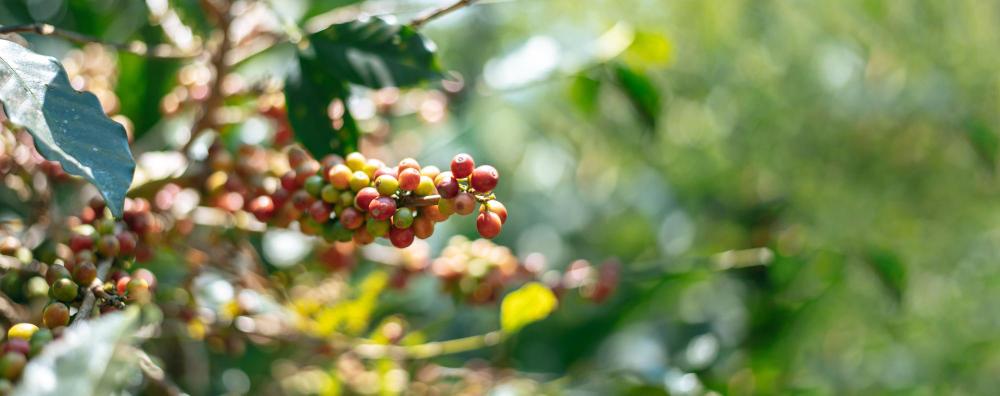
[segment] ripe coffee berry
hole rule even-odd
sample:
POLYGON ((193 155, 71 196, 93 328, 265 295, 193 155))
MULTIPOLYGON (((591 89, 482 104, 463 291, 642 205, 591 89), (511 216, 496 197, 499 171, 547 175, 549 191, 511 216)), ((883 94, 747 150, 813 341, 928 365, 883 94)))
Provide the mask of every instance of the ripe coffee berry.
POLYGON ((95 265, 90 262, 84 262, 76 265, 73 272, 73 278, 76 283, 87 288, 96 278, 97 272, 95 265))
POLYGON ((398 167, 400 171, 407 169, 413 169, 419 171, 421 168, 419 164, 415 159, 411 158, 405 158, 399 162, 398 167))
POLYGON ((495 213, 488 211, 484 211, 477 216, 477 230, 482 237, 489 239, 496 237, 500 233, 502 226, 502 222, 499 216, 495 213))
POLYGON ((497 214, 501 218, 501 223, 505 223, 507 219, 507 210, 505 206, 500 202, 496 200, 490 200, 480 207, 480 213, 488 210, 489 211, 497 214))
POLYGON ((276 211, 275 204, 272 198, 266 195, 262 195, 252 200, 249 206, 249 210, 259 221, 265 222, 271 219, 274 215, 276 211))
POLYGON ((399 188, 406 191, 411 191, 415 190, 418 186, 421 180, 421 174, 416 170, 411 168, 402 169, 399 173, 399 188))
POLYGON ((117 280, 115 285, 115 289, 118 295, 123 296, 127 293, 127 285, 131 280, 132 278, 128 276, 123 276, 117 280))
POLYGON ((422 215, 420 215, 415 218, 411 227, 413 230, 416 237, 422 239, 427 239, 433 234, 434 230, 434 222, 427 217, 422 215))
POLYGON ((297 190, 300 186, 297 180, 298 180, 296 173, 293 171, 289 171, 281 176, 280 180, 281 186, 285 189, 289 191, 293 191, 297 190))
POLYGON ((54 283, 50 289, 50 296, 59 301, 68 303, 74 301, 78 295, 78 285, 68 278, 60 278, 54 283))
POLYGON ((354 232, 352 239, 356 244, 361 245, 366 245, 372 243, 374 240, 376 238, 369 233, 368 234, 367 227, 358 227, 354 232))
POLYGON ((344 209, 341 213, 339 218, 339 222, 346 228, 350 230, 354 230, 361 226, 364 222, 364 216, 361 212, 354 208, 349 207, 344 209))
POLYGON ((460 185, 451 172, 445 172, 438 176, 438 180, 436 184, 436 188, 439 194, 442 198, 449 199, 454 198, 460 191, 460 185))
POLYGON ((386 175, 394 177, 397 177, 398 173, 396 168, 382 167, 374 171, 373 178, 377 180, 381 176, 386 175))
POLYGON ((458 194, 454 200, 454 210, 456 214, 463 215, 467 215, 471 213, 475 210, 476 202, 475 197, 469 193, 465 192, 458 194))
POLYGON ((328 206, 328 204, 322 201, 316 201, 309 207, 309 213, 313 220, 321 224, 329 220, 331 212, 331 210, 328 206))
POLYGON ((478 192, 488 192, 493 190, 498 183, 499 175, 498 171, 493 167, 489 165, 483 165, 476 168, 472 173, 470 181, 471 187, 478 192))
POLYGON ((69 309, 65 304, 58 302, 54 302, 47 305, 43 311, 43 324, 47 327, 51 329, 58 327, 65 326, 69 323, 70 313, 69 309))
POLYGON ((475 167, 474 159, 468 154, 463 153, 455 156, 452 161, 450 167, 451 171, 456 178, 461 179, 465 178, 471 175, 475 167))
POLYGON ((421 213, 428 218, 434 222, 441 222, 446 221, 450 214, 445 214, 441 212, 438 205, 431 205, 433 206, 428 206, 421 209, 421 213))
POLYGON ((70 238, 69 245, 71 250, 75 252, 79 252, 85 250, 91 250, 94 245, 94 238, 88 235, 75 234, 70 238))
POLYGON ((395 247, 400 248, 405 248, 409 246, 413 243, 415 235, 413 229, 409 228, 401 228, 393 227, 389 232, 389 238, 391 242, 395 247))
POLYGON ((387 220, 392 217, 396 210, 396 203, 392 198, 383 196, 375 199, 369 204, 369 212, 374 219, 379 220, 387 220))
POLYGON ((357 192, 354 203, 356 208, 362 211, 368 211, 370 203, 375 199, 379 197, 379 193, 375 188, 371 187, 366 187, 357 192))
POLYGON ((117 234, 116 237, 119 243, 119 249, 120 254, 127 256, 135 255, 134 254, 137 244, 137 238, 135 234, 129 231, 124 231, 117 234))
POLYGON ((430 177, 433 181, 441 172, 438 167, 432 165, 430 166, 426 166, 420 169, 420 174, 424 176, 430 177))
POLYGON ((314 199, 309 193, 303 190, 299 190, 294 193, 291 198, 291 201, 294 208, 300 211, 304 211, 308 210, 314 199))
POLYGON ((18 339, 11 339, 4 343, 3 342, 2 353, 8 353, 12 352, 21 354, 27 356, 30 352, 30 344, 28 340, 18 339))

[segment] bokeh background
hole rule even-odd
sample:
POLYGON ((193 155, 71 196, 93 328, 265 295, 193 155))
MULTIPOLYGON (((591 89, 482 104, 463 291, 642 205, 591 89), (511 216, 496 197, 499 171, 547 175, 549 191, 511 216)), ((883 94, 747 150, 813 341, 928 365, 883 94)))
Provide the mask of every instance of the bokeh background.
MULTIPOLYGON (((458 151, 498 167, 503 179, 498 192, 512 215, 498 240, 521 258, 540 252, 551 269, 564 269, 576 260, 622 262, 617 294, 601 305, 570 299, 549 319, 532 325, 504 346, 437 359, 442 366, 459 366, 477 358, 517 371, 520 379, 571 394, 705 394, 990 394, 1000 387, 1000 199, 998 168, 1000 111, 1000 2, 975 0, 937 1, 563 0, 483 0, 422 29, 436 44, 451 85, 428 94, 410 117, 393 118, 387 127, 372 127, 365 147, 387 158, 415 157, 422 162, 444 164, 458 151)), ((146 15, 164 1, 9 0, 0 5, 0 23, 46 21, 114 41, 155 36, 146 15)), ((117 100, 135 125, 137 157, 169 146, 172 117, 164 116, 164 98, 178 73, 168 66, 130 62, 128 57, 117 60, 117 100)), ((443 339, 481 333, 497 327, 495 308, 454 305, 428 277, 383 297, 387 312, 404 312, 415 325, 435 325, 443 339)), ((370 0, 347 10, 406 21, 440 1, 370 0)), ((253 378, 270 364, 262 354, 249 353, 238 361, 206 353, 212 372, 253 378)), ((285 73, 280 53, 248 62, 241 71, 247 80, 285 73)), ((442 249, 451 234, 476 235, 472 222, 451 222, 430 240, 432 251, 442 249)), ((362 122, 375 117, 371 100, 362 90, 348 105, 362 122)), ((71 48, 58 40, 31 38, 36 50, 64 58, 71 48)), ((269 132, 264 123, 251 123, 233 138, 252 141, 269 132)), ((524 388, 515 380, 491 389, 497 395, 517 394, 524 388)), ((238 390, 217 379, 210 388, 219 393, 238 390)), ((296 12, 304 2, 281 0, 281 8, 296 12)), ((182 13, 189 0, 168 2, 182 13)))

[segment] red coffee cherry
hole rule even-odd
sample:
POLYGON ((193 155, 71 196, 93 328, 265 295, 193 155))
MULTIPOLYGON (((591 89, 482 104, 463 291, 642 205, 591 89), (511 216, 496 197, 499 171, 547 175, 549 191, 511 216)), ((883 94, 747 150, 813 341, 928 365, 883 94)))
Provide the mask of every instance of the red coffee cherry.
POLYGON ((490 200, 480 207, 480 213, 487 210, 491 212, 496 213, 500 218, 502 223, 505 223, 507 219, 507 210, 505 206, 500 202, 496 200, 490 200))
MULTIPOLYGON (((10 338, 7 342, 3 343, 2 352, 5 353, 18 353, 27 356, 30 352, 30 344, 28 340, 16 338, 10 338)), ((67 312, 68 315, 68 309, 67 312)))
POLYGON ((469 154, 462 153, 455 156, 452 161, 450 167, 451 171, 456 178, 460 179, 465 178, 471 175, 475 167, 475 163, 473 159, 469 154))
POLYGON ((73 278, 76 283, 87 288, 96 279, 97 273, 96 266, 90 262, 85 262, 76 265, 73 272, 73 278))
POLYGON ((389 232, 389 238, 391 242, 395 247, 400 248, 405 248, 411 245, 414 241, 415 233, 412 228, 402 228, 392 227, 389 232))
POLYGON ((91 250, 94 245, 94 238, 88 235, 74 234, 70 239, 69 246, 73 252, 79 252, 85 250, 91 250))
POLYGON ((433 234, 434 230, 434 222, 430 219, 424 215, 420 215, 415 218, 410 228, 414 231, 414 235, 418 238, 423 239, 429 238, 433 234))
POLYGON ((375 220, 387 220, 392 217, 396 210, 396 203, 391 197, 379 197, 370 202, 368 211, 375 220))
POLYGON ((472 173, 469 185, 478 192, 488 192, 493 190, 498 183, 499 175, 498 171, 493 167, 489 165, 483 165, 476 168, 472 173))
POLYGON ((329 220, 331 212, 331 208, 324 201, 317 200, 310 206, 309 211, 309 215, 317 222, 322 224, 329 220))
POLYGON ((47 305, 43 311, 43 325, 51 329, 59 327, 65 326, 69 323, 70 315, 69 309, 65 304, 58 302, 54 302, 47 305))
POLYGON ((477 230, 482 237, 489 239, 496 237, 500 233, 502 226, 502 222, 499 215, 490 211, 486 211, 479 214, 477 218, 477 230))
POLYGON ((126 256, 130 256, 134 254, 137 243, 137 238, 135 234, 129 231, 124 231, 116 235, 119 243, 119 253, 126 256))
POLYGON ((127 286, 129 282, 130 282, 132 278, 128 276, 124 276, 119 278, 115 285, 115 288, 118 294, 118 295, 122 296, 126 294, 127 290, 127 286))
POLYGON ((298 182, 297 176, 295 172, 290 170, 280 177, 281 187, 289 191, 293 191, 298 190, 301 186, 298 182))
POLYGON ((475 210, 476 202, 475 197, 469 193, 464 192, 457 195, 454 200, 454 207, 455 213, 462 215, 467 215, 471 213, 475 210))
POLYGON ((340 215, 339 218, 340 223, 347 229, 352 230, 356 229, 361 226, 364 222, 364 216, 361 212, 354 208, 348 207, 343 210, 340 215))
POLYGON ((418 186, 421 179, 421 175, 419 171, 411 168, 402 169, 399 173, 399 188, 406 191, 411 191, 415 190, 418 186))
POLYGON ((399 162, 398 167, 399 171, 406 169, 413 169, 419 172, 421 170, 421 166, 419 164, 415 159, 411 158, 405 158, 399 162))
POLYGON ((252 200, 249 206, 249 210, 259 221, 266 222, 270 220, 274 216, 276 209, 274 201, 270 196, 262 195, 252 200))
POLYGON ((362 211, 368 211, 370 203, 375 199, 379 197, 378 191, 373 187, 365 187, 358 191, 357 195, 355 197, 355 207, 362 211))
POLYGON ((446 172, 439 175, 436 185, 437 190, 440 196, 447 199, 454 198, 460 191, 460 187, 458 182, 451 172, 446 172))

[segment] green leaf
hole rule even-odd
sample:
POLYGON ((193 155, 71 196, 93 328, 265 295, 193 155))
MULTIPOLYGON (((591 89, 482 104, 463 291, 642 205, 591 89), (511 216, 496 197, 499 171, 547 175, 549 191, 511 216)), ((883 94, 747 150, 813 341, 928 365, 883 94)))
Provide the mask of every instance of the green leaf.
POLYGON ((994 171, 996 168, 998 153, 1000 150, 1000 139, 988 125, 980 120, 976 119, 966 122, 966 134, 969 141, 979 158, 989 171, 994 171))
POLYGON ((433 52, 433 44, 409 26, 391 24, 381 19, 374 18, 366 20, 362 20, 332 25, 326 29, 310 35, 309 39, 316 52, 319 63, 323 64, 329 74, 352 83, 374 88, 395 86, 400 87, 412 86, 440 76, 440 70, 433 52))
POLYGON ((347 84, 325 72, 319 62, 305 54, 300 54, 298 73, 288 77, 285 86, 287 113, 296 138, 316 158, 321 158, 326 155, 334 153, 342 155, 358 149, 359 130, 346 105, 350 90, 347 84), (343 105, 343 115, 337 123, 328 116, 328 109, 331 102, 338 98, 343 105))
POLYGON ((514 333, 529 324, 546 318, 556 307, 558 302, 554 293, 545 286, 537 282, 531 282, 526 284, 519 289, 506 295, 501 304, 501 329, 507 333, 514 333))
POLYGON ((906 269, 901 259, 893 253, 885 250, 876 249, 870 252, 868 259, 868 263, 878 276, 882 284, 898 303, 901 299, 905 289, 906 279, 906 269))
POLYGON ((132 308, 125 311, 104 315, 97 319, 75 323, 67 329, 61 337, 45 346, 40 354, 31 359, 26 366, 19 384, 12 395, 86 395, 111 394, 120 389, 136 368, 133 354, 123 353, 123 349, 130 341, 139 324, 139 309, 132 308))
POLYGON ((54 58, 40 55, 10 41, 0 40, 0 100, 10 121, 27 129, 34 138, 36 148, 46 159, 58 161, 68 173, 84 177, 98 187, 115 216, 121 216, 125 194, 131 183, 135 166, 123 126, 113 121, 105 115, 96 97, 92 93, 74 91, 63 68, 54 58))
POLYGON ((360 3, 364 0, 315 0, 310 2, 309 7, 301 19, 305 20, 314 16, 328 12, 338 8, 360 3))
POLYGON ((568 89, 568 93, 571 101, 576 108, 585 115, 592 115, 597 109, 598 100, 601 84, 601 80, 597 79, 586 73, 581 72, 573 76, 573 80, 571 81, 568 89))
POLYGON ((651 80, 645 73, 628 67, 620 63, 613 64, 613 71, 615 79, 619 87, 629 100, 635 110, 644 124, 651 128, 655 128, 659 116, 661 103, 659 93, 651 80))

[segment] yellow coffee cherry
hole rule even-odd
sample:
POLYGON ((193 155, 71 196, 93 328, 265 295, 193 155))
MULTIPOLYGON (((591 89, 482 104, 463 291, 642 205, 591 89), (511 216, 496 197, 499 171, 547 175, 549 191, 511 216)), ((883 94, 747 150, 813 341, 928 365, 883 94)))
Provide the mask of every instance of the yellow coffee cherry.
POLYGON ((36 325, 29 323, 20 323, 13 326, 9 329, 7 334, 9 339, 21 339, 27 341, 29 341, 34 333, 40 329, 36 325))

